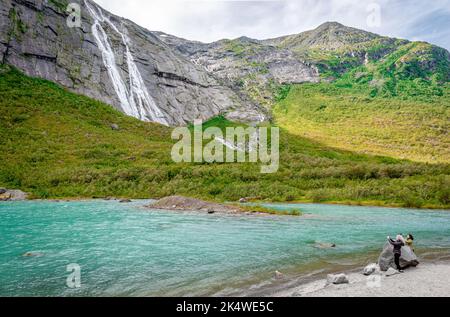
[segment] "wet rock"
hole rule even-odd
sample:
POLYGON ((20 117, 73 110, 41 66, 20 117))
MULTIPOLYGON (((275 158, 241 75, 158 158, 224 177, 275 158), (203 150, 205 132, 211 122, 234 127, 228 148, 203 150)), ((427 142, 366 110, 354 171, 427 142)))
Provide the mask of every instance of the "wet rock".
POLYGON ((242 198, 238 201, 241 203, 246 203, 249 201, 245 198, 242 198))
POLYGON ((275 279, 278 279, 279 280, 284 278, 284 274, 278 271, 276 271, 275 274, 275 279))
POLYGON ((0 188, 0 194, 3 194, 7 192, 7 190, 3 188, 0 188))
POLYGON ((336 248, 337 246, 336 244, 332 243, 323 243, 319 242, 315 244, 314 247, 318 249, 327 249, 336 248))
POLYGON ((27 252, 22 255, 24 257, 40 257, 44 256, 44 254, 40 252, 36 252, 32 251, 33 252, 27 252))
POLYGON ((337 274, 335 275, 331 274, 327 276, 327 284, 332 284, 336 285, 343 284, 347 284, 349 283, 349 279, 347 275, 345 274, 337 274))
POLYGON ((121 203, 130 203, 133 201, 129 199, 122 199, 118 201, 121 203))

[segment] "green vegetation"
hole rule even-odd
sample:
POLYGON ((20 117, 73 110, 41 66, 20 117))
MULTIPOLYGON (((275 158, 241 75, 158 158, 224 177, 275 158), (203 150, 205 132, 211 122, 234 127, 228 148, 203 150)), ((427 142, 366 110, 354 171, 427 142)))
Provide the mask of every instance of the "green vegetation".
MULTIPOLYGON (((171 149, 175 141, 170 140, 171 129, 154 124, 142 122, 124 115, 104 104, 69 92, 47 81, 27 77, 13 69, 0 67, 0 186, 21 189, 31 193, 34 198, 106 197, 110 196, 136 198, 158 198, 171 195, 183 195, 207 200, 236 201, 243 197, 257 197, 258 201, 350 202, 356 204, 369 204, 420 207, 450 208, 450 169, 447 163, 436 164, 418 163, 398 159, 361 154, 333 148, 300 136, 283 124, 281 134, 281 164, 279 172, 274 174, 260 174, 260 166, 256 164, 174 164, 170 157, 171 149), (117 124, 121 129, 113 130, 110 124, 117 124)), ((314 87, 306 85, 295 87, 278 108, 279 112, 290 111, 290 103, 298 93, 308 93, 308 89, 331 89, 328 94, 333 94, 332 87, 318 85, 314 87)), ((231 124, 221 117, 212 123, 224 126, 231 124)), ((436 105, 437 128, 441 123, 439 110, 443 106, 436 105)), ((343 102, 349 102, 350 96, 343 95, 334 97, 343 102)), ((397 107, 404 110, 408 107, 399 98, 397 107)), ((372 111, 380 112, 374 101, 372 111)), ((323 112, 329 111, 318 104, 323 112)))
POLYGON ((58 9, 62 12, 65 12, 69 4, 69 1, 67 0, 49 0, 49 4, 50 2, 54 7, 58 9))
POLYGON ((248 205, 244 206, 240 205, 241 206, 238 206, 241 210, 252 213, 258 213, 274 215, 289 216, 302 216, 303 214, 301 210, 297 209, 287 210, 283 211, 269 208, 258 205, 248 205))
MULTIPOLYGON (((352 151, 432 163, 440 162, 449 163, 450 155, 448 134, 450 118, 450 90, 448 84, 441 86, 442 96, 430 94, 426 97, 425 92, 419 97, 410 94, 407 89, 398 97, 373 97, 366 84, 345 84, 345 78, 334 83, 310 84, 298 85, 293 87, 288 97, 278 103, 274 110, 276 122, 292 134, 313 139, 326 145, 352 151)), ((405 81, 398 86, 409 87, 415 85, 415 82, 405 81)))
POLYGON ((12 8, 9 12, 9 18, 11 22, 10 21, 11 24, 8 31, 8 42, 9 42, 13 39, 15 39, 19 41, 21 41, 22 37, 22 35, 26 33, 28 28, 26 24, 21 20, 19 15, 15 8, 12 8))

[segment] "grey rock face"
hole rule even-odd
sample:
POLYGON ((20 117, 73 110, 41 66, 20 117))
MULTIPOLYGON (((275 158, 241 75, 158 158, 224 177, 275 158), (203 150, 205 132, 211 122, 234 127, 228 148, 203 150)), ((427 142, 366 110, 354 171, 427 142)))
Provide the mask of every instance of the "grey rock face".
POLYGON ((153 121, 172 126, 183 125, 196 119, 205 120, 220 114, 226 115, 230 112, 240 119, 250 121, 265 118, 259 107, 255 104, 243 99, 231 89, 223 85, 201 67, 193 63, 177 51, 161 41, 159 37, 131 22, 113 15, 102 9, 90 0, 73 1, 81 6, 81 27, 70 28, 67 24, 68 13, 66 11, 67 2, 62 0, 0 0, 0 53, 1 60, 22 70, 28 75, 42 78, 53 81, 71 90, 110 104, 120 111, 146 121, 153 121))
POLYGON ((320 75, 317 67, 300 59, 293 51, 274 46, 267 42, 243 37, 233 40, 223 40, 208 44, 186 40, 160 32, 154 32, 161 40, 197 65, 201 66, 209 73, 226 85, 252 99, 252 101, 267 107, 271 106, 273 99, 273 87, 282 84, 294 84, 308 82, 320 82, 320 75), (251 92, 258 90, 257 97, 251 92))

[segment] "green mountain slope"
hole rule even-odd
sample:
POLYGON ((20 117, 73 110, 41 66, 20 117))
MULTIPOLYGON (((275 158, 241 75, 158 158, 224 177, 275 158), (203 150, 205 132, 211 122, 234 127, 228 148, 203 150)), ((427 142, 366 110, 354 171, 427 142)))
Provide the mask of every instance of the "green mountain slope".
POLYGON ((450 53, 445 49, 423 42, 412 42, 380 36, 375 34, 344 26, 338 23, 325 23, 315 30, 277 39, 271 40, 272 45, 294 51, 301 58, 317 66, 323 79, 322 83, 282 87, 279 102, 274 109, 276 121, 292 133, 319 141, 327 145, 349 150, 425 162, 450 162, 450 150, 449 126, 450 118, 450 53))
MULTIPOLYGON (((353 153, 328 147, 282 130, 281 151, 281 168, 277 174, 260 174, 260 166, 253 164, 174 164, 170 157, 172 143, 169 128, 136 120, 125 116, 106 105, 68 92, 52 83, 27 77, 13 69, 0 68, 0 186, 28 191, 36 198, 99 197, 112 196, 138 198, 154 198, 177 194, 209 199, 235 201, 242 197, 254 197, 262 200, 287 201, 342 202, 422 207, 450 208, 450 170, 448 164, 425 164, 353 153), (121 129, 115 130, 110 127, 116 123, 121 129)), ((224 126, 231 124, 218 117, 214 123, 224 126)))
POLYGON ((441 86, 439 92, 442 96, 436 94, 430 86, 421 83, 404 81, 399 84, 404 85, 402 95, 393 97, 373 96, 370 85, 361 83, 357 84, 344 79, 333 83, 309 84, 292 86, 285 98, 274 107, 274 116, 277 123, 291 133, 300 136, 309 138, 330 146, 353 151, 433 163, 439 162, 450 163, 450 90, 448 84, 441 86), (421 91, 420 95, 413 95, 421 91))

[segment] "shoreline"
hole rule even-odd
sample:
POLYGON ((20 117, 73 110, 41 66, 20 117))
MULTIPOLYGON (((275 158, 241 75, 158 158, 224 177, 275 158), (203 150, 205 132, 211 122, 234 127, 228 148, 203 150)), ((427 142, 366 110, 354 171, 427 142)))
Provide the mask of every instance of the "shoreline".
POLYGON ((328 284, 326 278, 322 277, 306 281, 295 286, 289 286, 283 290, 274 292, 269 296, 278 297, 448 297, 450 293, 450 255, 448 259, 423 261, 418 267, 406 269, 404 273, 399 273, 392 276, 387 276, 385 272, 368 276, 364 276, 362 272, 363 268, 337 272, 335 274, 347 274, 350 283, 338 285, 328 284))
MULTIPOLYGON (((433 205, 427 205, 420 207, 406 207, 396 203, 389 203, 381 201, 370 201, 366 202, 352 201, 333 201, 325 202, 301 201, 284 202, 262 201, 248 201, 252 204, 269 205, 273 204, 282 205, 330 205, 354 207, 381 208, 427 210, 450 211, 450 207, 433 205)), ((18 200, 21 201, 32 201, 55 202, 68 202, 91 201, 99 200, 106 201, 119 201, 123 199, 129 199, 133 201, 156 201, 159 199, 151 198, 137 198, 117 197, 113 197, 109 199, 106 197, 69 197, 65 198, 49 198, 45 199, 37 198, 31 198, 24 200, 18 200)), ((238 205, 241 203, 236 202, 232 204, 238 205)), ((5 202, 9 202, 7 201, 0 201, 0 203, 5 202)))
MULTIPOLYGON (((238 285, 235 286, 233 291, 227 292, 218 292, 211 295, 215 296, 236 297, 285 297, 306 296, 312 290, 329 290, 326 286, 327 276, 330 274, 347 274, 350 278, 350 284, 363 279, 364 287, 368 277, 363 275, 363 269, 368 265, 377 261, 380 251, 376 250, 371 251, 344 255, 342 256, 321 258, 316 261, 287 270, 280 268, 282 276, 273 275, 269 277, 266 275, 261 275, 258 282, 256 278, 253 283, 238 285)), ((418 268, 425 267, 435 264, 442 264, 448 266, 446 274, 450 276, 450 249, 432 248, 434 249, 421 249, 418 253, 420 261, 418 268)), ((336 287, 346 288, 346 285, 331 285, 331 288, 336 287)), ((346 296, 339 293, 333 295, 326 296, 346 296)), ((405 270, 406 274, 412 270, 405 270)), ((350 296, 359 296, 354 294, 350 296)))

